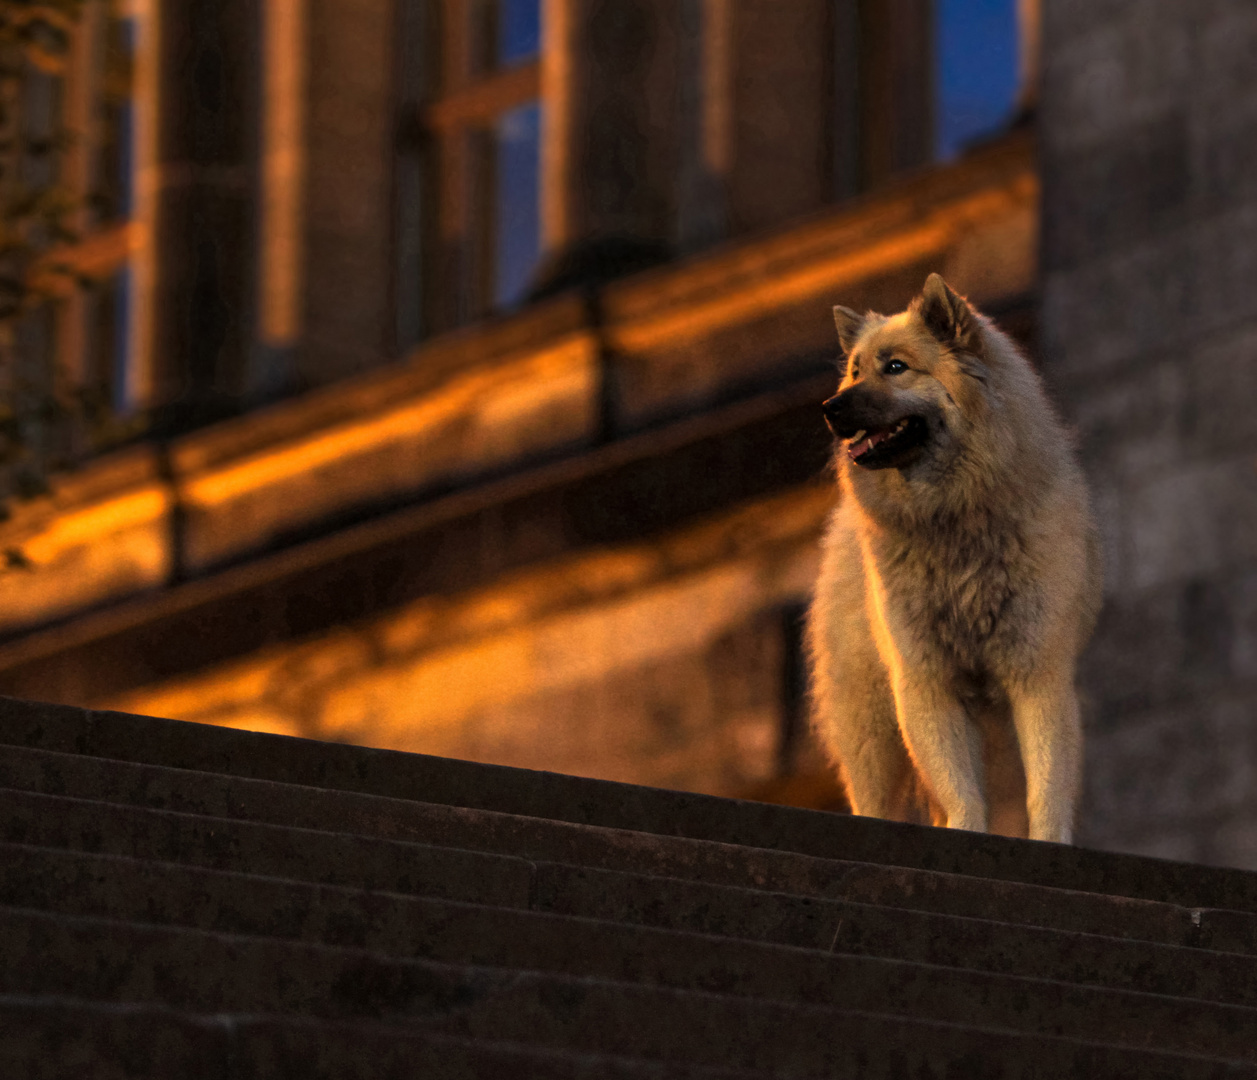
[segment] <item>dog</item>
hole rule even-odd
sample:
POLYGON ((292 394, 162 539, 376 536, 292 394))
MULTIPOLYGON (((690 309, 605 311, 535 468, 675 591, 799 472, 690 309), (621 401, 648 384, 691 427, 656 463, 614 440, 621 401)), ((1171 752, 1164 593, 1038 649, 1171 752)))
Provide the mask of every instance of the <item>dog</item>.
POLYGON ((822 404, 834 441, 840 497, 823 536, 821 569, 806 624, 815 729, 838 769, 854 813, 1069 844, 1081 782, 1082 732, 1075 683, 1076 662, 1097 618, 1101 592, 1099 546, 1085 482, 1068 433, 1054 412, 1036 371, 1008 336, 933 273, 906 311, 890 316, 833 308, 845 367, 837 393, 822 404))

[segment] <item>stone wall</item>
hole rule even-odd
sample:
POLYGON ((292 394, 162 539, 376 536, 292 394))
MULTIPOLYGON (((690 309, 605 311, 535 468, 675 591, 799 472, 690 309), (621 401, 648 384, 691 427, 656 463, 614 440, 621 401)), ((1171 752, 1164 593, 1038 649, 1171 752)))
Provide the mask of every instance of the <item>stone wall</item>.
POLYGON ((1084 462, 1092 477, 1106 544, 1107 604, 1082 674, 1091 726, 1082 840, 1090 844, 1189 859, 1257 867, 1257 363, 1257 7, 1247 0, 1140 0, 1124 3, 1057 0, 1045 4, 1044 73, 1040 133, 1044 192, 1042 345, 1047 374, 1078 431, 1084 462))
POLYGON ((600 546, 501 576, 487 586, 450 595, 433 595, 312 639, 275 645, 239 660, 112 698, 108 705, 153 715, 735 796, 754 794, 779 774, 789 697, 784 616, 804 602, 816 573, 819 532, 833 494, 823 481, 717 515, 649 542, 600 546))
POLYGON ((301 317, 304 337, 298 360, 300 379, 307 385, 321 385, 370 368, 395 355, 393 332, 393 162, 398 118, 394 112, 398 18, 395 4, 368 0, 309 0, 306 66, 308 123, 304 181, 304 276, 306 289, 301 317))

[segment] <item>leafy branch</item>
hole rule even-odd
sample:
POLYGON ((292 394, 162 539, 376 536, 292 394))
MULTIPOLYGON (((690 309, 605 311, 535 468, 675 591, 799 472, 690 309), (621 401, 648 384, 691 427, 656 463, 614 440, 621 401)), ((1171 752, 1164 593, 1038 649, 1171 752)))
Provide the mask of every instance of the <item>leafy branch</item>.
POLYGON ((46 489, 47 471, 58 463, 51 452, 52 436, 84 411, 80 403, 68 398, 52 371, 38 369, 42 357, 23 356, 22 328, 70 292, 89 283, 59 254, 78 240, 84 201, 62 184, 62 160, 75 139, 51 108, 41 117, 32 106, 39 83, 48 99, 56 95, 56 81, 66 77, 76 33, 88 3, 108 0, 0 0, 0 477, 0 498, 33 496, 46 489))

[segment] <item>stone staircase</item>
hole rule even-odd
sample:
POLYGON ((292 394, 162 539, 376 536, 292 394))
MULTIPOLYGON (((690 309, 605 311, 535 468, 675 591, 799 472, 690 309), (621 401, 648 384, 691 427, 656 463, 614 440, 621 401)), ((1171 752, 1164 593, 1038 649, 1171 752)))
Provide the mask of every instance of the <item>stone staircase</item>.
POLYGON ((399 1078, 403 1077, 646 1080, 650 1078, 1154 1078, 1257 1077, 1257 874, 972 835, 500 767, 0 699, 0 942, 0 1077, 399 1078))

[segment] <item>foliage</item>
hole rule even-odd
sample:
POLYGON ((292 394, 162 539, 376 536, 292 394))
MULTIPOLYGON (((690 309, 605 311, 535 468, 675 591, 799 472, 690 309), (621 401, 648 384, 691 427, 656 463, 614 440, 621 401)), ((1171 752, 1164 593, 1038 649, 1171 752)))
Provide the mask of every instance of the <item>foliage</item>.
POLYGON ((42 81, 46 89, 66 72, 76 27, 89 0, 0 0, 0 467, 5 475, 0 495, 33 495, 43 488, 49 462, 49 435, 75 407, 61 398, 52 372, 31 370, 23 362, 20 330, 37 311, 48 312, 50 302, 81 284, 71 266, 58 260, 57 252, 77 239, 75 224, 81 204, 60 182, 60 158, 73 137, 51 118, 34 118, 28 105, 36 84, 42 81))
POLYGON ((54 76, 63 73, 71 43, 71 36, 86 0, 0 0, 0 326, 11 332, 14 320, 55 294, 60 284, 56 279, 65 270, 45 258, 56 245, 72 241, 76 237, 70 223, 77 203, 56 181, 56 160, 70 138, 64 130, 36 131, 26 121, 23 108, 24 88, 39 74, 54 76))

